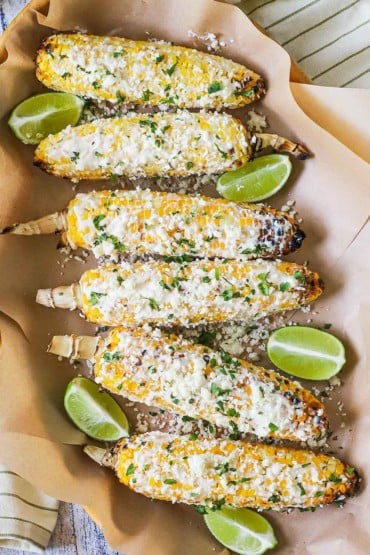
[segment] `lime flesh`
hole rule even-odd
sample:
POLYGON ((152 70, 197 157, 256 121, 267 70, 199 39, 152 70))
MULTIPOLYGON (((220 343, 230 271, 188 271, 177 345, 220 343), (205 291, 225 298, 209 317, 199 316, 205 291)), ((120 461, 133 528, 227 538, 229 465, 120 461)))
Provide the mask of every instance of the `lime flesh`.
POLYGON ((289 327, 280 328, 272 332, 268 340, 267 347, 267 352, 270 359, 278 368, 294 376, 305 379, 312 380, 325 380, 331 378, 339 372, 345 363, 345 350, 341 341, 331 334, 314 328, 299 326, 287 326, 289 327))
POLYGON ((69 383, 66 389, 64 399, 64 406, 67 413, 76 426, 87 435, 95 439, 105 441, 116 441, 121 438, 129 435, 129 426, 126 415, 117 403, 108 393, 101 391, 98 385, 93 381, 82 376, 78 376, 69 383))
POLYGON ((223 197, 230 200, 238 202, 254 202, 263 200, 270 197, 281 189, 286 182, 291 172, 292 166, 291 162, 288 156, 280 154, 273 154, 260 157, 248 163, 240 169, 228 172, 220 176, 217 182, 217 191, 223 197))
POLYGON ((206 524, 212 534, 220 543, 234 552, 241 555, 260 555, 276 546, 277 542, 272 527, 266 519, 254 511, 247 509, 236 509, 229 507, 223 507, 222 509, 206 514, 204 517, 206 524))
POLYGON ((60 131, 69 125, 76 125, 80 118, 84 103, 82 99, 72 94, 66 93, 45 93, 28 98, 16 106, 12 113, 8 122, 15 135, 25 144, 37 144, 44 138, 50 134, 54 134, 60 131))

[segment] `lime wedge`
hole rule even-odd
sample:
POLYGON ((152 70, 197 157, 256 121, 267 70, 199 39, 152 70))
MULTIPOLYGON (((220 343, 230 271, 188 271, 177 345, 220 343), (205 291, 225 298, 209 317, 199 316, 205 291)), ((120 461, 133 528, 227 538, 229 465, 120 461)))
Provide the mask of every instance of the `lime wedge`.
POLYGON ((17 105, 11 114, 8 123, 16 136, 25 144, 37 144, 44 138, 50 134, 54 134, 60 131, 69 125, 76 125, 80 118, 84 103, 82 99, 72 94, 66 93, 44 93, 29 98, 17 105))
POLYGON ((216 188, 219 194, 223 197, 230 200, 238 202, 254 202, 263 200, 270 197, 281 189, 286 182, 291 172, 292 166, 291 162, 288 156, 280 154, 272 154, 257 158, 239 169, 225 173, 219 177, 216 188))
POLYGON ((269 337, 267 345, 267 352, 270 359, 278 368, 294 376, 305 379, 314 380, 325 380, 331 378, 339 372, 345 363, 345 350, 343 345, 339 339, 329 333, 313 328, 301 326, 288 326, 273 331, 269 337))
POLYGON ((278 544, 272 528, 268 521, 258 513, 248 509, 236 509, 229 507, 224 507, 220 510, 210 512, 204 516, 206 524, 210 531, 221 544, 238 554, 245 555, 261 555, 278 544))
POLYGON ((121 438, 129 435, 129 425, 125 414, 118 404, 108 393, 101 391, 98 385, 93 381, 82 376, 78 376, 69 383, 66 389, 64 399, 64 406, 67 413, 76 426, 87 435, 97 440, 110 441, 116 441, 121 438))

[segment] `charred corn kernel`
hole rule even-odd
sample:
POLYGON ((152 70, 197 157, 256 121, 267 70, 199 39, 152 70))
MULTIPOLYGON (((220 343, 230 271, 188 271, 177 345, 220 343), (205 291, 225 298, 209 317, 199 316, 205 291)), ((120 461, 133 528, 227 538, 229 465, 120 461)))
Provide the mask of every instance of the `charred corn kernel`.
POLYGON ((36 75, 43 84, 54 90, 68 92, 91 99, 108 101, 113 103, 130 102, 160 106, 175 105, 186 108, 195 108, 220 109, 224 107, 237 108, 246 105, 264 95, 264 83, 260 76, 241 65, 225 58, 197 51, 193 49, 157 42, 135 41, 117 37, 109 37, 78 34, 57 34, 46 38, 39 49, 36 61, 36 75))
POLYGON ((247 263, 218 261, 198 261, 187 264, 169 263, 162 261, 113 264, 86 271, 78 283, 53 289, 39 290, 36 301, 47 306, 79 309, 89 321, 102 325, 114 325, 125 324, 133 326, 153 322, 170 325, 198 324, 207 322, 236 321, 246 320, 281 311, 296 309, 315 300, 322 292, 319 276, 305 267, 294 263, 278 261, 251 261, 247 263))
POLYGON ((149 176, 183 176, 189 174, 221 173, 244 165, 250 157, 251 147, 249 143, 249 134, 240 121, 227 114, 211 113, 192 113, 183 111, 175 113, 149 115, 145 114, 129 114, 123 117, 98 120, 75 127, 68 127, 59 133, 49 136, 40 142, 35 153, 35 164, 40 166, 49 173, 78 180, 83 179, 102 179, 123 175, 128 177, 149 176))
POLYGON ((109 452, 92 446, 85 448, 86 453, 100 464, 114 469, 120 482, 137 492, 151 498, 167 501, 198 505, 201 512, 227 505, 239 508, 272 509, 279 510, 290 507, 308 508, 343 500, 354 493, 358 480, 357 472, 336 458, 311 451, 217 439, 198 439, 193 441, 185 436, 178 436, 162 432, 151 432, 122 440, 109 452))
POLYGON ((325 437, 328 427, 328 423, 324 405, 297 382, 291 381, 274 372, 235 358, 223 351, 215 351, 202 345, 194 344, 180 336, 170 335, 158 329, 131 328, 119 327, 111 331, 107 338, 55 336, 48 350, 54 354, 75 358, 90 358, 95 362, 94 369, 95 381, 113 393, 122 395, 127 398, 189 417, 206 420, 212 424, 229 430, 233 437, 238 437, 240 433, 253 433, 260 437, 271 437, 296 441, 316 441, 325 437))
POLYGON ((66 213, 56 213, 28 223, 15 225, 4 229, 2 233, 31 234, 63 231, 62 240, 71 247, 92 250, 96 257, 107 256, 114 259, 124 252, 139 254, 153 254, 165 256, 192 255, 202 257, 245 258, 276 257, 298 249, 305 237, 295 220, 286 214, 263 205, 237 204, 224 199, 154 192, 139 189, 132 191, 103 191, 79 194, 69 203, 66 213))

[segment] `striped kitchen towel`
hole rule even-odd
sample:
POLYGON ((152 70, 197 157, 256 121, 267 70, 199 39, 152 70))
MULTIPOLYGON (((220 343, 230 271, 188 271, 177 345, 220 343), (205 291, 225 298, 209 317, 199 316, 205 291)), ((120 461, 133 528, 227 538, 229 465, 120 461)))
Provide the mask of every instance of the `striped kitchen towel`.
POLYGON ((245 0, 241 1, 229 0, 233 4, 243 9, 245 13, 260 24, 275 40, 281 44, 298 63, 315 84, 332 86, 370 88, 370 0, 245 0))
POLYGON ((9 548, 42 553, 49 542, 51 533, 55 526, 58 513, 58 501, 36 489, 25 480, 13 472, 0 465, 0 548, 9 548))

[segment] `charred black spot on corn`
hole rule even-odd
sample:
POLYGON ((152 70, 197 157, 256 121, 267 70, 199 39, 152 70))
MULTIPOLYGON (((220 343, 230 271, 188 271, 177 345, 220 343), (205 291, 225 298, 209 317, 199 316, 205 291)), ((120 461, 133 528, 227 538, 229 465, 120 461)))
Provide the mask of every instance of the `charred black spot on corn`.
POLYGON ((303 230, 298 230, 296 231, 295 231, 291 240, 288 244, 289 249, 293 252, 301 247, 302 243, 306 236, 306 235, 303 230))

